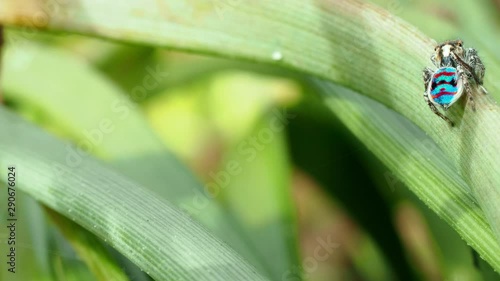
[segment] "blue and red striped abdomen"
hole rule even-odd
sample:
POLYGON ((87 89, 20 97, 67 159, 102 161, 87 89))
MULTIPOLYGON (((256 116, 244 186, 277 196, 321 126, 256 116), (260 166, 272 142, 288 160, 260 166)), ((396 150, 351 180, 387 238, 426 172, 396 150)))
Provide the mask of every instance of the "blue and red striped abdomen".
POLYGON ((435 71, 433 75, 428 89, 429 93, 429 98, 435 103, 445 107, 446 108, 450 106, 461 96, 462 92, 462 82, 460 78, 459 74, 456 68, 450 67, 442 67, 435 71))

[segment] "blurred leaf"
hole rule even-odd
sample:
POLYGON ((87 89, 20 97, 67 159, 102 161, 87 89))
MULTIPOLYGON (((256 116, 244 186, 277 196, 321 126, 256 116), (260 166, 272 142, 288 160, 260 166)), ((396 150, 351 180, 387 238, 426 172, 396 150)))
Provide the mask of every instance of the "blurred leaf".
POLYGON ((92 235, 88 235, 87 231, 78 225, 50 209, 45 209, 64 235, 71 243, 81 258, 85 260, 87 264, 94 274, 97 280, 106 281, 112 280, 117 281, 124 281, 129 280, 110 255, 106 249, 96 237, 92 235))
POLYGON ((323 105, 313 98, 309 98, 307 102, 297 109, 297 117, 290 125, 289 134, 290 148, 294 163, 321 183, 332 197, 336 198, 352 216, 375 241, 391 266, 397 280, 415 280, 412 269, 405 255, 401 241, 395 231, 392 221, 392 214, 387 202, 382 197, 363 162, 361 158, 363 147, 350 136, 342 132, 338 123, 323 105))
POLYGON ((149 100, 145 107, 151 122, 167 144, 190 162, 205 180, 205 193, 219 201, 235 218, 249 236, 255 251, 274 279, 279 280, 285 272, 298 266, 295 235, 296 227, 291 202, 289 165, 283 134, 287 120, 286 110, 275 108, 276 104, 282 106, 298 100, 299 90, 296 84, 284 79, 263 77, 258 75, 239 72, 225 72, 214 74, 210 73, 210 77, 182 86, 168 89, 161 94, 149 100))
MULTIPOLYGON (((81 163, 92 154, 97 155, 109 161, 111 165, 131 178, 149 188, 159 195, 186 210, 199 209, 199 212, 190 212, 219 237, 229 244, 252 263, 258 269, 262 270, 262 262, 257 259, 248 241, 248 234, 243 233, 240 226, 234 224, 230 214, 224 212, 217 202, 203 195, 202 187, 197 180, 164 145, 151 129, 136 105, 131 102, 116 86, 107 80, 88 64, 59 49, 34 45, 24 48, 9 49, 5 57, 5 81, 4 86, 6 98, 36 108, 42 115, 40 122, 51 125, 59 135, 68 136, 75 141, 77 147, 65 146, 67 164, 75 168, 80 167, 81 163), (26 56, 32 58, 24 62, 21 58, 26 56), (25 83, 27 76, 32 83, 25 83), (42 93, 44 98, 39 98, 42 93)), ((145 76, 154 79, 153 74, 147 70, 145 76)), ((159 73, 165 70, 155 68, 159 73)))
MULTIPOLYGON (((277 64, 329 79, 374 99, 402 114, 425 131, 445 153, 440 159, 449 160, 442 168, 451 170, 443 175, 460 175, 464 185, 468 185, 478 202, 497 237, 496 246, 500 240, 500 144, 498 140, 500 132, 500 111, 490 96, 477 95, 475 99, 477 110, 474 114, 467 106, 464 112, 458 105, 447 113, 459 125, 453 129, 429 111, 422 99, 421 69, 430 63, 428 59, 435 43, 409 25, 380 9, 355 0, 339 1, 309 1, 289 0, 285 9, 282 3, 271 1, 256 1, 235 7, 194 0, 159 2, 151 0, 138 2, 128 1, 116 5, 111 2, 99 2, 88 0, 76 0, 66 1, 57 12, 43 10, 44 1, 38 0, 17 1, 9 0, 0 3, 0 22, 17 26, 34 26, 38 28, 76 32, 116 39, 256 61, 277 64), (32 18, 38 11, 47 15, 46 21, 22 21, 23 18, 32 18), (104 11, 113 10, 112 17, 104 11)), ((486 78, 486 86, 492 93, 500 91, 499 72, 489 71, 486 78)), ((480 252, 485 253, 485 244, 493 241, 480 241, 477 237, 465 236, 480 252)), ((432 185, 433 193, 419 196, 426 201, 446 187, 449 182, 432 185)), ((476 216, 475 225, 483 225, 483 234, 488 232, 486 223, 476 216)), ((494 256, 489 253, 486 257, 498 269, 494 256)), ((390 157, 397 158, 401 154, 391 151, 390 157)), ((456 198, 446 197, 450 202, 456 198)), ((469 206, 460 203, 462 208, 469 206)))
POLYGON ((443 224, 443 220, 440 218, 420 200, 413 194, 411 194, 412 201, 419 205, 428 225, 431 233, 434 239, 435 248, 437 248, 439 262, 438 262, 443 274, 443 279, 450 280, 454 280, 458 278, 465 280, 482 280, 478 271, 474 264, 472 251, 473 251, 449 224, 443 224))
MULTIPOLYGON (((220 7, 211 3, 195 0, 179 0, 167 3, 150 1, 140 2, 128 1, 115 6, 112 2, 78 1, 67 1, 59 8, 65 12, 43 11, 43 0, 29 0, 21 4, 14 0, 7 0, 0 3, 0 23, 20 26, 31 25, 37 28, 78 32, 115 39, 246 59, 270 63, 274 63, 335 81, 382 103, 407 117, 425 131, 445 152, 452 164, 470 186, 500 242, 500 182, 500 143, 497 138, 500 131, 500 112, 491 97, 478 95, 475 99, 477 110, 474 114, 468 106, 464 113, 457 105, 447 113, 457 124, 457 128, 451 128, 429 111, 421 96, 422 90, 421 69, 430 63, 428 58, 433 48, 433 42, 408 24, 378 8, 352 0, 346 1, 323 1, 305 2, 297 0, 289 0, 285 10, 279 2, 257 1, 245 5, 220 7), (43 12, 47 17, 45 21, 29 22, 16 20, 22 18, 30 18, 38 12, 43 12), (113 10, 112 17, 102 11, 113 10)), ((486 86, 491 92, 500 91, 500 81, 493 85, 492 78, 500 74, 489 72, 486 78, 486 86)))
MULTIPOLYGON (((18 117, 2 108, 0 112, 0 129, 10 134, 0 139, 0 158, 4 169, 8 163, 15 163, 19 172, 23 174, 23 180, 18 182, 18 188, 24 191, 54 210, 70 218, 113 246, 155 279, 162 280, 266 280, 231 249, 174 207, 151 192, 88 157, 84 159, 79 167, 71 167, 66 161, 65 144, 49 136, 32 126, 27 124, 18 117)), ((1 173, 2 182, 6 182, 6 173, 1 173)))
POLYGON ((209 101, 208 107, 214 117, 216 125, 223 136, 226 146, 218 171, 210 175, 209 183, 211 188, 219 188, 223 202, 238 219, 251 235, 254 244, 258 245, 261 259, 273 272, 274 280, 280 280, 298 266, 296 228, 291 200, 291 174, 284 131, 285 127, 294 116, 287 113, 286 105, 295 102, 299 97, 299 87, 289 80, 236 73, 217 78, 213 86, 213 95, 209 101))
MULTIPOLYGON (((38 204, 27 194, 18 190, 16 193, 16 203, 18 206, 16 213, 16 217, 18 222, 16 229, 16 244, 17 270, 15 274, 16 280, 53 280, 52 276, 50 258, 57 255, 52 247, 49 246, 49 239, 53 238, 49 233, 49 227, 46 223, 46 219, 42 210, 38 204), (29 267, 31 270, 21 270, 29 267)), ((7 255, 11 246, 7 243, 10 232, 3 229, 0 232, 0 251, 7 255)), ((7 264, 0 272, 0 280, 13 280, 13 274, 7 270, 7 264)), ((0 212, 0 220, 7 221, 7 209, 4 211, 0 212)), ((0 191, 6 195, 6 187, 2 182, 0 191)), ((8 200, 5 196, 2 200, 8 200)), ((2 206, 7 206, 5 202, 2 206)))

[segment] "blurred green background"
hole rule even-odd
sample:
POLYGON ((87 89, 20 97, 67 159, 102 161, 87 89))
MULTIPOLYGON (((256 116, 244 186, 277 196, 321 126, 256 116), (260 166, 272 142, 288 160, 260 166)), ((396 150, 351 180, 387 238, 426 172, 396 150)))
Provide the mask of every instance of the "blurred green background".
MULTIPOLYGON (((7 28, 1 77, 4 104, 27 120, 73 145, 66 148, 76 161, 91 155, 102 160, 109 167, 153 190, 188 214, 233 248, 270 280, 447 280, 451 281, 500 280, 500 276, 461 239, 457 233, 427 207, 346 129, 319 100, 315 88, 302 74, 258 64, 145 46, 128 44, 64 33, 27 32, 17 28, 7 28), (188 172, 170 167, 170 151, 201 182, 205 190, 161 190, 165 179, 188 172), (229 216, 221 223, 220 212, 229 216), (217 208, 210 205, 208 200, 216 200, 217 208)), ((104 256, 109 256, 124 280, 150 280, 147 275, 100 239, 57 213, 37 203, 28 195, 21 193, 18 197, 21 221, 18 232, 18 257, 20 270, 15 280, 107 280, 93 269, 88 247, 78 250, 82 240, 89 239, 89 245, 99 244, 104 256)), ((375 0, 375 4, 412 24, 437 41, 460 38, 469 45, 498 59, 485 62, 487 68, 499 59, 500 3, 494 0, 471 1, 375 0)), ((14 280, 4 271, 0 274, 1 280, 14 280)), ((281 61, 281 53, 272 54, 272 60, 281 61)))

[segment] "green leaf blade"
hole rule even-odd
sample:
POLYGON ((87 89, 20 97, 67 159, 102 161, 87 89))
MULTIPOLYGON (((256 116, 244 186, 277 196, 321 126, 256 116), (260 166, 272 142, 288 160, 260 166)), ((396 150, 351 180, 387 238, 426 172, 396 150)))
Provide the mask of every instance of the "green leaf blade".
MULTIPOLYGON (((231 249, 169 203, 162 200, 150 192, 91 159, 85 160, 79 168, 70 168, 65 161, 64 144, 40 132, 5 110, 1 109, 0 127, 11 134, 0 141, 0 151, 3 167, 9 163, 16 163, 17 167, 24 176, 19 184, 19 188, 60 213, 70 218, 109 243, 154 278, 158 280, 235 280, 241 278, 248 280, 266 280, 231 249)), ((6 180, 2 173, 2 181, 6 180)))

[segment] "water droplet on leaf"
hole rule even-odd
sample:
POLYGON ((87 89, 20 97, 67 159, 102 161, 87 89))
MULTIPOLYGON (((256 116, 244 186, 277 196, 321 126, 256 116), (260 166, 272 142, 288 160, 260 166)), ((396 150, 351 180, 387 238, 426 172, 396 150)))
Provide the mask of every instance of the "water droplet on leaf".
POLYGON ((279 61, 283 59, 283 54, 279 51, 274 51, 272 54, 272 59, 275 61, 279 61))

